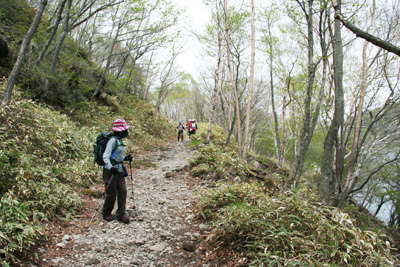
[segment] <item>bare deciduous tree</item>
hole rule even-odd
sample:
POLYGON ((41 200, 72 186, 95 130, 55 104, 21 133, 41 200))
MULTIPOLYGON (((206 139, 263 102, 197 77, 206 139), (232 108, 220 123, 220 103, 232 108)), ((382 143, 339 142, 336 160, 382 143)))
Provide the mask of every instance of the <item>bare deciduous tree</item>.
POLYGON ((250 71, 249 92, 247 104, 246 120, 245 127, 245 133, 243 151, 243 158, 245 159, 247 158, 247 154, 249 138, 249 133, 251 114, 252 93, 253 89, 254 79, 254 75, 255 53, 255 29, 254 25, 255 15, 255 4, 254 0, 252 0, 251 5, 251 56, 250 71))
POLYGON ((220 24, 221 23, 220 18, 218 3, 216 2, 217 7, 216 8, 216 17, 217 27, 216 25, 217 31, 217 44, 218 48, 217 57, 217 62, 215 72, 214 83, 214 87, 210 113, 206 139, 204 143, 209 144, 211 135, 211 132, 214 114, 216 109, 216 102, 218 90, 218 87, 220 83, 219 77, 221 60, 222 54, 222 36, 221 32, 222 28, 220 24))
POLYGON ((3 96, 2 102, 0 108, 4 107, 4 106, 8 105, 11 99, 11 95, 18 76, 24 63, 25 57, 28 50, 29 45, 39 25, 42 16, 45 10, 46 6, 48 2, 47 0, 41 0, 38 8, 32 23, 21 45, 20 52, 8 79, 6 87, 3 96))
POLYGON ((236 84, 234 80, 234 75, 231 62, 230 37, 229 29, 228 24, 228 19, 227 0, 224 0, 224 10, 225 32, 225 38, 227 49, 227 62, 229 73, 231 85, 232 86, 235 98, 235 103, 236 121, 237 135, 238 149, 238 153, 241 158, 242 156, 242 152, 241 121, 240 110, 239 99, 236 84))

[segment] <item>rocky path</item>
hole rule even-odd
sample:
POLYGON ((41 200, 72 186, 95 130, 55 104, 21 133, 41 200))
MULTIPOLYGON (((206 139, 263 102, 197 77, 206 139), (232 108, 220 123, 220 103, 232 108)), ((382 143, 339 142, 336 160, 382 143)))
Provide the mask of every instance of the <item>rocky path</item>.
POLYGON ((128 212, 131 216, 131 223, 123 224, 117 221, 107 222, 102 220, 100 212, 96 213, 89 229, 84 229, 84 224, 88 224, 96 206, 100 205, 99 212, 103 203, 103 199, 95 199, 85 216, 76 219, 66 227, 60 227, 60 231, 55 231, 53 241, 54 245, 53 253, 46 253, 46 249, 40 249, 44 253, 40 258, 40 266, 174 266, 217 266, 210 262, 206 263, 201 240, 205 226, 197 221, 194 204, 199 189, 199 185, 194 186, 189 178, 188 165, 189 150, 184 143, 172 143, 143 157, 152 163, 152 167, 141 169, 133 173, 133 188, 129 177, 127 178, 128 198, 127 202, 128 212))

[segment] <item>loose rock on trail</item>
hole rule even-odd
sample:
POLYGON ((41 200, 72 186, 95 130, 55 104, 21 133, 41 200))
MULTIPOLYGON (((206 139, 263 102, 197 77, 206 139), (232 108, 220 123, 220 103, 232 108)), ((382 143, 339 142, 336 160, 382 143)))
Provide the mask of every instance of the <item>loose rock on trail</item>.
POLYGON ((144 160, 150 161, 152 166, 134 172, 132 181, 130 176, 126 178, 128 194, 127 201, 127 213, 131 215, 131 222, 127 225, 117 221, 107 222, 101 218, 101 209, 104 199, 89 199, 90 204, 86 208, 86 214, 79 216, 69 223, 65 223, 54 230, 49 245, 45 248, 41 248, 38 262, 40 266, 180 266, 218 266, 205 259, 205 249, 202 245, 202 232, 206 231, 206 226, 199 221, 195 212, 195 203, 200 184, 195 185, 190 177, 188 165, 189 150, 185 143, 171 143, 155 151, 143 156, 144 160), (85 229, 98 205, 99 209, 95 214, 90 227, 85 229))

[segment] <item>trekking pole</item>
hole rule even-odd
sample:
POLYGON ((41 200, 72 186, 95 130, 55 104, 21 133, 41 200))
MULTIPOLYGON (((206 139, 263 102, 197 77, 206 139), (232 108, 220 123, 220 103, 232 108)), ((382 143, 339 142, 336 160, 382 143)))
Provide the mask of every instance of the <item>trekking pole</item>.
MULTIPOLYGON (((99 202, 93 214, 92 215, 91 219, 88 225, 86 227, 88 231, 89 229, 89 228, 93 220, 95 214, 98 210, 101 203, 102 202, 99 202)), ((115 175, 113 174, 111 177, 111 178, 106 187, 102 195, 102 200, 105 196, 106 192, 112 181, 115 175)))
POLYGON ((134 200, 134 194, 133 183, 132 168, 132 161, 129 161, 130 168, 131 184, 132 193, 133 205, 132 204, 133 209, 135 209, 134 200))

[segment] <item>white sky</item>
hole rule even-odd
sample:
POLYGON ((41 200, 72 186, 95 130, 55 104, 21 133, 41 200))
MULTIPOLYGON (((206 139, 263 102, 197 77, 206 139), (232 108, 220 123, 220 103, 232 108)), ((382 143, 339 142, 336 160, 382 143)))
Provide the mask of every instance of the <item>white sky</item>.
POLYGON ((200 73, 198 69, 203 68, 204 61, 201 57, 201 48, 199 43, 192 33, 194 30, 198 32, 204 31, 205 27, 209 20, 210 16, 208 8, 203 4, 202 0, 172 0, 177 6, 182 8, 186 8, 186 11, 182 18, 178 23, 179 26, 182 31, 183 39, 186 42, 184 52, 177 57, 177 62, 183 72, 190 73, 195 77, 200 73))

